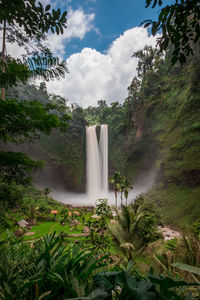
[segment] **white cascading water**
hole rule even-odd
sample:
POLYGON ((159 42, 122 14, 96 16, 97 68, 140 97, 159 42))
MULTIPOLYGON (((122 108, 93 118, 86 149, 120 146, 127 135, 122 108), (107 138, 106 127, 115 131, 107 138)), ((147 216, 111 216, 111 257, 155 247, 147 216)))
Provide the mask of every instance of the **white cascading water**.
POLYGON ((108 192, 108 125, 101 125, 100 139, 99 146, 100 154, 100 158, 101 166, 100 164, 101 170, 101 188, 104 194, 108 192))
POLYGON ((99 151, 97 138, 96 133, 96 125, 92 126, 86 127, 86 133, 87 153, 87 194, 90 200, 92 198, 95 200, 99 198, 100 194, 101 187, 100 180, 100 166, 99 151))
POLYGON ((100 137, 99 146, 98 144, 96 132, 96 125, 92 126, 86 127, 87 152, 87 166, 86 164, 87 172, 87 194, 89 199, 93 199, 95 202, 98 198, 105 197, 108 190, 108 125, 101 125, 100 137))
MULTIPOLYGON (((59 191, 55 191, 52 193, 55 199, 59 201, 67 204, 84 206, 91 205, 95 205, 96 200, 100 198, 107 198, 109 205, 115 205, 115 199, 113 191, 108 191, 108 125, 101 125, 100 137, 99 146, 98 144, 96 132, 96 126, 86 127, 86 136, 87 158, 87 194, 78 194, 66 192, 59 191)), ((154 181, 156 174, 155 170, 151 170, 148 175, 139 182, 135 184, 134 190, 131 190, 129 194, 129 199, 131 200, 135 199, 138 195, 147 191, 152 185, 154 181)))

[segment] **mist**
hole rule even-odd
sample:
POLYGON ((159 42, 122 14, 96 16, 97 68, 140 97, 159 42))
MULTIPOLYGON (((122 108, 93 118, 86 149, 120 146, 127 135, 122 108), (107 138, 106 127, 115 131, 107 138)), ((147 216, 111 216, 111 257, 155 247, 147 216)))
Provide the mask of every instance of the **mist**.
MULTIPOLYGON (((51 196, 57 201, 67 205, 78 206, 95 206, 97 203, 97 199, 94 198, 89 196, 85 193, 74 193, 62 190, 54 190, 56 189, 52 190, 51 196)), ((128 197, 128 204, 132 202, 135 198, 141 194, 145 193, 151 188, 155 181, 156 176, 156 172, 155 169, 153 169, 147 173, 140 176, 133 186, 133 189, 130 190, 128 197)), ((105 198, 108 199, 108 203, 110 206, 115 205, 115 199, 114 192, 110 189, 107 193, 103 193, 102 191, 101 198, 105 198)), ((121 204, 120 193, 118 193, 118 205, 120 205, 121 204)), ((124 205, 125 203, 125 199, 123 201, 124 205)))

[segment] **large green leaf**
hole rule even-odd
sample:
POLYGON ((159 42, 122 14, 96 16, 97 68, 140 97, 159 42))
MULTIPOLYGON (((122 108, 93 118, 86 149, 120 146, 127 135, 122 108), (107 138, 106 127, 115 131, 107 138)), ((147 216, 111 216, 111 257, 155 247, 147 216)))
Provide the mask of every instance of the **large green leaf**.
POLYGON ((176 267, 180 269, 180 270, 187 271, 193 273, 197 275, 200 275, 200 268, 186 264, 178 262, 171 264, 173 267, 176 267))

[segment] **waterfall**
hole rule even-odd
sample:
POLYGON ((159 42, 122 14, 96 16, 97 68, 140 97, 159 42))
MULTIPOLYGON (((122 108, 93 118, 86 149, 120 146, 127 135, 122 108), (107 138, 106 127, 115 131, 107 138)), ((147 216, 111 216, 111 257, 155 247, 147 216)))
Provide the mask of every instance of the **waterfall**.
POLYGON ((98 198, 105 197, 108 190, 108 125, 101 125, 99 146, 98 144, 96 132, 96 125, 93 126, 86 127, 86 135, 87 157, 87 166, 86 164, 87 172, 87 194, 89 199, 93 199, 95 202, 98 198))
POLYGON ((98 145, 96 133, 96 125, 88 127, 86 127, 86 131, 87 149, 87 193, 90 198, 92 197, 96 198, 94 200, 99 197, 101 184, 100 183, 100 162, 98 145))
POLYGON ((100 152, 101 170, 101 187, 102 191, 107 193, 108 189, 108 125, 101 125, 101 129, 99 146, 100 152))

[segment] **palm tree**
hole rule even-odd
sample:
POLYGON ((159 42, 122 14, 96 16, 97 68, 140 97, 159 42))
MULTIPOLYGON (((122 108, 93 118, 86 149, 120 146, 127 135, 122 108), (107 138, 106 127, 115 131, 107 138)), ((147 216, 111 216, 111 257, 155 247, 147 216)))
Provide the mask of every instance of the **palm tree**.
POLYGON ((127 178, 125 178, 124 183, 124 194, 126 201, 126 205, 127 207, 127 202, 129 191, 130 189, 134 189, 133 188, 130 184, 130 183, 127 178))
POLYGON ((48 187, 46 187, 46 189, 45 187, 43 191, 46 197, 46 201, 47 200, 48 194, 52 193, 51 192, 51 189, 48 187))
POLYGON ((113 183, 113 189, 115 196, 115 204, 117 208, 117 194, 120 189, 120 185, 121 177, 120 171, 115 171, 115 172, 109 179, 109 181, 112 185, 113 183))
POLYGON ((126 180, 125 176, 121 176, 120 180, 120 184, 119 188, 121 195, 120 194, 121 202, 121 208, 123 204, 123 193, 125 192, 124 188, 125 190, 125 184, 126 180))
POLYGON ((160 219, 158 212, 154 204, 148 201, 145 201, 141 196, 135 200, 135 202, 127 206, 122 206, 121 210, 117 210, 117 215, 118 223, 114 224, 109 224, 109 229, 111 233, 120 247, 124 250, 125 254, 129 259, 137 254, 142 248, 147 246, 148 243, 153 241, 158 238, 157 229, 160 219))

